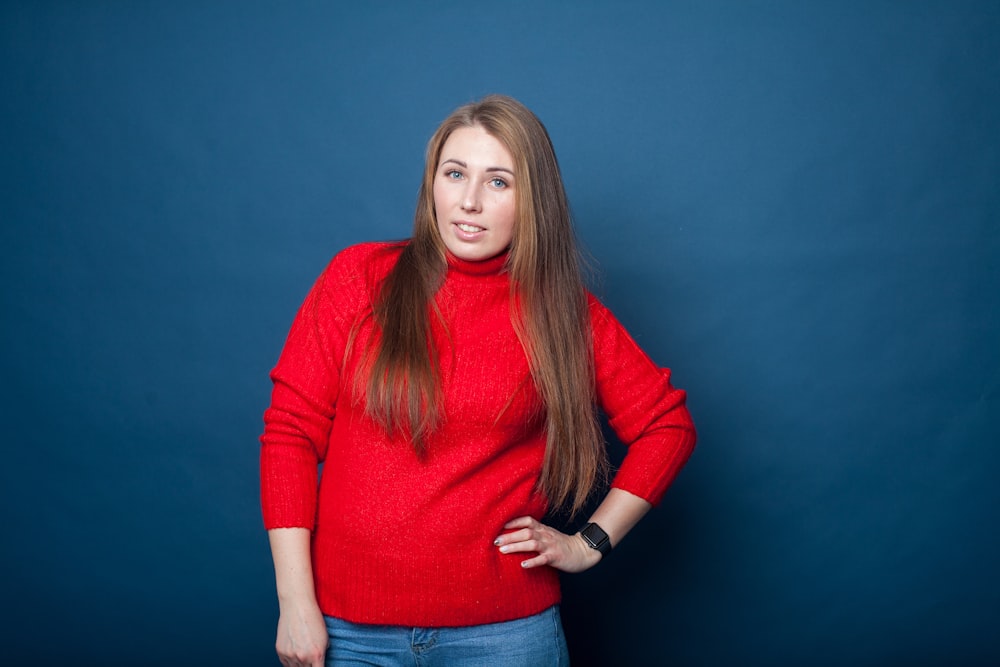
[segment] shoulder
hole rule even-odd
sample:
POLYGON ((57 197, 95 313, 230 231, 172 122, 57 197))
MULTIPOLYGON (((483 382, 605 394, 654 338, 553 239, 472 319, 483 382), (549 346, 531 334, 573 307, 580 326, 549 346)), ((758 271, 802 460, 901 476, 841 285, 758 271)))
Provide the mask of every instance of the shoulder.
POLYGON ((367 242, 346 247, 335 254, 327 267, 327 272, 334 271, 344 273, 364 273, 381 270, 388 272, 395 263, 406 242, 367 242))
POLYGON ((587 295, 592 338, 595 353, 599 356, 605 354, 617 355, 626 353, 630 354, 638 352, 644 355, 637 343, 614 313, 588 290, 587 295))
POLYGON ((586 295, 589 315, 591 326, 595 328, 607 326, 609 324, 617 324, 617 321, 611 312, 594 294, 587 290, 586 295))
POLYGON ((335 254, 320 277, 320 281, 329 288, 338 289, 353 285, 366 285, 370 287, 381 282, 395 264, 406 242, 367 242, 346 247, 335 254))
POLYGON ((335 254, 315 282, 309 298, 316 308, 327 308, 343 312, 353 312, 369 306, 374 302, 384 279, 394 265, 406 242, 369 242, 346 247, 335 254))

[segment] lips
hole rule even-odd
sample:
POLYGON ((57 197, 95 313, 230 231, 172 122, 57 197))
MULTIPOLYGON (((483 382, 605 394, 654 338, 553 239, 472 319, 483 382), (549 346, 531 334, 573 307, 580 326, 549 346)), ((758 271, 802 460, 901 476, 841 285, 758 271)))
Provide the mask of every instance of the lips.
POLYGON ((486 228, 480 226, 466 221, 457 221, 452 223, 454 231, 454 237, 459 241, 465 243, 478 243, 487 238, 486 233, 486 228))

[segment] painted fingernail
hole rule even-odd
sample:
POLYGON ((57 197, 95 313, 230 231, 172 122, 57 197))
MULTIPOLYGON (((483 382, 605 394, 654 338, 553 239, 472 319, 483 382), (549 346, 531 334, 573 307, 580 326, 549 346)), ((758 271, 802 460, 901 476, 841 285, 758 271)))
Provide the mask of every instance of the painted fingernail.
POLYGON ((495 546, 499 546, 501 541, 499 537, 494 540, 494 544, 495 546))
POLYGON ((500 547, 500 552, 505 553, 509 550, 509 546, 505 545, 500 547))

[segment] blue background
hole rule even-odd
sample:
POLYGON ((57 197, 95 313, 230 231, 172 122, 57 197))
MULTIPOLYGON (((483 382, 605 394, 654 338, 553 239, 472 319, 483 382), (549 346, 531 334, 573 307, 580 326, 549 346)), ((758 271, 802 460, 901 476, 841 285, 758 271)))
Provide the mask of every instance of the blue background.
POLYGON ((658 363, 672 367, 700 428, 699 448, 664 502, 599 569, 566 579, 564 617, 576 664, 777 665, 983 665, 1000 663, 1000 484, 1000 267, 1000 4, 993 2, 630 2, 387 3, 5 2, 0 10, 0 372, 3 653, 11 663, 272 665, 276 600, 257 492, 257 439, 270 388, 267 377, 300 299, 332 254, 350 243, 407 236, 427 139, 451 108, 495 90, 519 97, 544 120, 556 145, 582 240, 602 269, 595 288, 658 363))

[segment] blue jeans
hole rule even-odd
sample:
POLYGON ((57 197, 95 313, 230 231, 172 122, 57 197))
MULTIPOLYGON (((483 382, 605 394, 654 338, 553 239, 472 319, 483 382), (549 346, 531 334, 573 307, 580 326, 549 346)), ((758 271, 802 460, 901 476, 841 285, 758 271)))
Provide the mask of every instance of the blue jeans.
POLYGON ((333 617, 325 617, 330 642, 326 658, 326 667, 370 666, 387 667, 448 667, 470 665, 478 667, 568 667, 569 659, 558 607, 554 606, 538 614, 511 621, 464 627, 419 628, 379 625, 356 624, 333 617))

